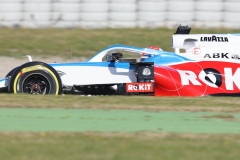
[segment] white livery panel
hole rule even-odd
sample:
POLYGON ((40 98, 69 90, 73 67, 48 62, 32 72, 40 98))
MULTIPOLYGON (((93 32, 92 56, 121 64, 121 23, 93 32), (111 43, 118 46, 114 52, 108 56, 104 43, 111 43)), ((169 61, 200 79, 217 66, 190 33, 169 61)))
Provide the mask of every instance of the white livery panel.
POLYGON ((240 51, 239 47, 240 41, 240 35, 236 34, 190 34, 192 35, 184 34, 176 34, 172 36, 172 47, 174 48, 175 52, 175 53, 190 59, 195 60, 205 60, 218 61, 221 59, 231 62, 240 62, 240 51))
POLYGON ((8 81, 5 77, 4 79, 0 79, 0 88, 3 88, 8 86, 8 81))
POLYGON ((64 72, 65 74, 61 76, 62 83, 65 85, 71 86, 76 85, 81 85, 100 84, 104 84, 123 83, 136 82, 136 78, 134 75, 134 71, 129 69, 110 67, 89 66, 55 66, 57 67, 53 67, 58 71, 64 72))

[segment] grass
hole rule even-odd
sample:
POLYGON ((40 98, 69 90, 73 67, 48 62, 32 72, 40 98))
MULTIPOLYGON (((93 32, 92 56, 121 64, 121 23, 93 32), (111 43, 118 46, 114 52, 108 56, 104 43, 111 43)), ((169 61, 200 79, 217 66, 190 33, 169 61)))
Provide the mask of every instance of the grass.
MULTIPOLYGON (((100 29, 96 30, 74 29, 20 29, 0 28, 0 56, 10 56, 18 58, 27 54, 35 56, 36 55, 44 57, 51 56, 59 56, 69 58, 71 57, 71 49, 74 57, 90 57, 101 50, 110 45, 115 44, 121 44, 133 46, 144 47, 155 45, 159 46, 163 49, 168 51, 172 51, 171 44, 171 36, 175 31, 175 29, 157 28, 159 29, 100 29)), ((236 33, 240 32, 240 30, 222 29, 212 29, 208 30, 198 29, 193 28, 192 33, 236 33)))
POLYGON ((1 104, 0 102, 0 107, 8 107, 19 108, 17 107, 26 108, 86 108, 109 109, 128 109, 145 110, 154 111, 165 110, 188 111, 219 111, 240 112, 240 101, 238 97, 209 97, 211 96, 203 97, 161 97, 139 96, 105 96, 91 97, 75 95, 55 96, 43 96, 41 95, 37 96, 22 94, 18 95, 10 94, 0 94, 1 104))
POLYGON ((38 160, 42 159, 47 160, 59 160, 64 159, 73 160, 77 159, 92 160, 108 160, 112 159, 117 160, 124 160, 128 159, 135 160, 150 160, 154 159, 175 160, 193 160, 191 159, 204 160, 208 159, 215 160, 224 160, 229 159, 234 160, 238 160, 240 155, 239 150, 240 144, 239 135, 182 135, 170 134, 164 135, 144 133, 139 133, 128 135, 119 135, 115 133, 110 134, 96 133, 9 133, 0 133, 0 159, 17 160, 26 160, 31 159, 38 160))
MULTIPOLYGON (((132 133, 93 133, 89 132, 83 133, 44 132, 36 133, 19 133, 13 132, 9 133, 0 131, 0 159, 17 160, 38 160, 42 159, 47 160, 59 160, 64 159, 73 160, 77 159, 92 160, 124 160, 128 159, 135 160, 150 160, 154 159, 175 160, 190 160, 194 159, 201 160, 211 159, 224 160, 229 159, 234 160, 238 160, 240 156, 239 150, 240 146, 240 135, 234 134, 223 134, 219 135, 215 134, 206 135, 198 134, 174 134, 146 132, 132 133)), ((239 97, 200 97, 196 98, 192 97, 154 97, 132 96, 115 96, 85 97, 76 95, 56 96, 40 96, 26 95, 0 94, 1 101, 0 106, 6 108, 13 107, 36 108, 88 108, 111 109, 132 109, 153 111, 160 110, 170 110, 207 111, 222 111, 217 116, 205 118, 212 118, 229 119, 229 112, 240 112, 239 97)))

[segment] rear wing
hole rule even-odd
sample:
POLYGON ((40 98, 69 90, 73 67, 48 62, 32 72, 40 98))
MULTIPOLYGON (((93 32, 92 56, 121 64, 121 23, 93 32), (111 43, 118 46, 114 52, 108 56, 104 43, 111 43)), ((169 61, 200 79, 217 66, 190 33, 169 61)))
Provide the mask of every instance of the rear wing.
POLYGON ((180 26, 182 25, 178 26, 178 29, 177 27, 176 33, 173 34, 189 34, 191 30, 190 26, 189 28, 187 24, 187 26, 180 26))

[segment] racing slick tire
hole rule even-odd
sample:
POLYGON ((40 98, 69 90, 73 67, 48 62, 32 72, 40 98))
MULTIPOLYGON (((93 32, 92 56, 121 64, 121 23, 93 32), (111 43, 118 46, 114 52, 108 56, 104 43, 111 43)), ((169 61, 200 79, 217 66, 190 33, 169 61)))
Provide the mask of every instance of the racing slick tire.
POLYGON ((19 93, 40 94, 50 94, 57 95, 62 93, 62 83, 60 78, 57 72, 54 68, 47 64, 42 62, 28 62, 17 68, 12 74, 8 87, 8 91, 11 93, 15 93, 15 94, 19 93))

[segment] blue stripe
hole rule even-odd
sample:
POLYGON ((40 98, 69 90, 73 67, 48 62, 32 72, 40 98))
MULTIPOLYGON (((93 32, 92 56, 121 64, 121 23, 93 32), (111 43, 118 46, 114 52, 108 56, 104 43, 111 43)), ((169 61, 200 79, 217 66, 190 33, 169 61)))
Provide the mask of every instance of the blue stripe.
MULTIPOLYGON (((121 47, 127 50, 128 49, 133 49, 143 52, 147 50, 149 52, 156 52, 160 54, 158 54, 143 61, 146 62, 154 62, 154 64, 159 64, 164 65, 162 64, 168 65, 166 64, 185 62, 192 61, 194 60, 190 60, 182 56, 176 54, 172 52, 168 52, 160 50, 155 50, 144 48, 140 48, 128 46, 120 45, 112 45, 101 51, 94 56, 96 56, 100 53, 111 48, 121 47)), ((75 67, 79 66, 98 67, 113 67, 117 68, 130 69, 131 66, 130 66, 129 62, 90 62, 86 61, 88 62, 79 62, 61 63, 57 63, 49 64, 53 67, 75 67)))
MULTIPOLYGON (((72 67, 80 66, 97 67, 113 67, 117 68, 130 69, 130 65, 129 62, 73 62, 69 63, 57 63, 49 64, 53 67, 72 67)), ((161 54, 157 55, 156 55, 145 60, 143 61, 146 62, 154 62, 154 64, 158 64, 165 65, 173 63, 177 63, 184 62, 195 61, 184 57, 171 52, 161 51, 161 54)))
POLYGON ((49 64, 53 67, 72 67, 81 66, 85 67, 83 66, 94 67, 110 67, 119 68, 128 69, 132 69, 129 63, 130 62, 74 62, 72 63, 57 63, 49 64))
POLYGON ((4 79, 0 79, 0 82, 5 81, 6 81, 6 78, 2 78, 4 79))
POLYGON ((184 62, 194 61, 195 60, 191 60, 184 57, 171 52, 162 51, 162 54, 160 55, 156 55, 152 57, 145 60, 144 62, 154 62, 155 66, 157 64, 165 65, 173 63, 177 63, 184 62))

